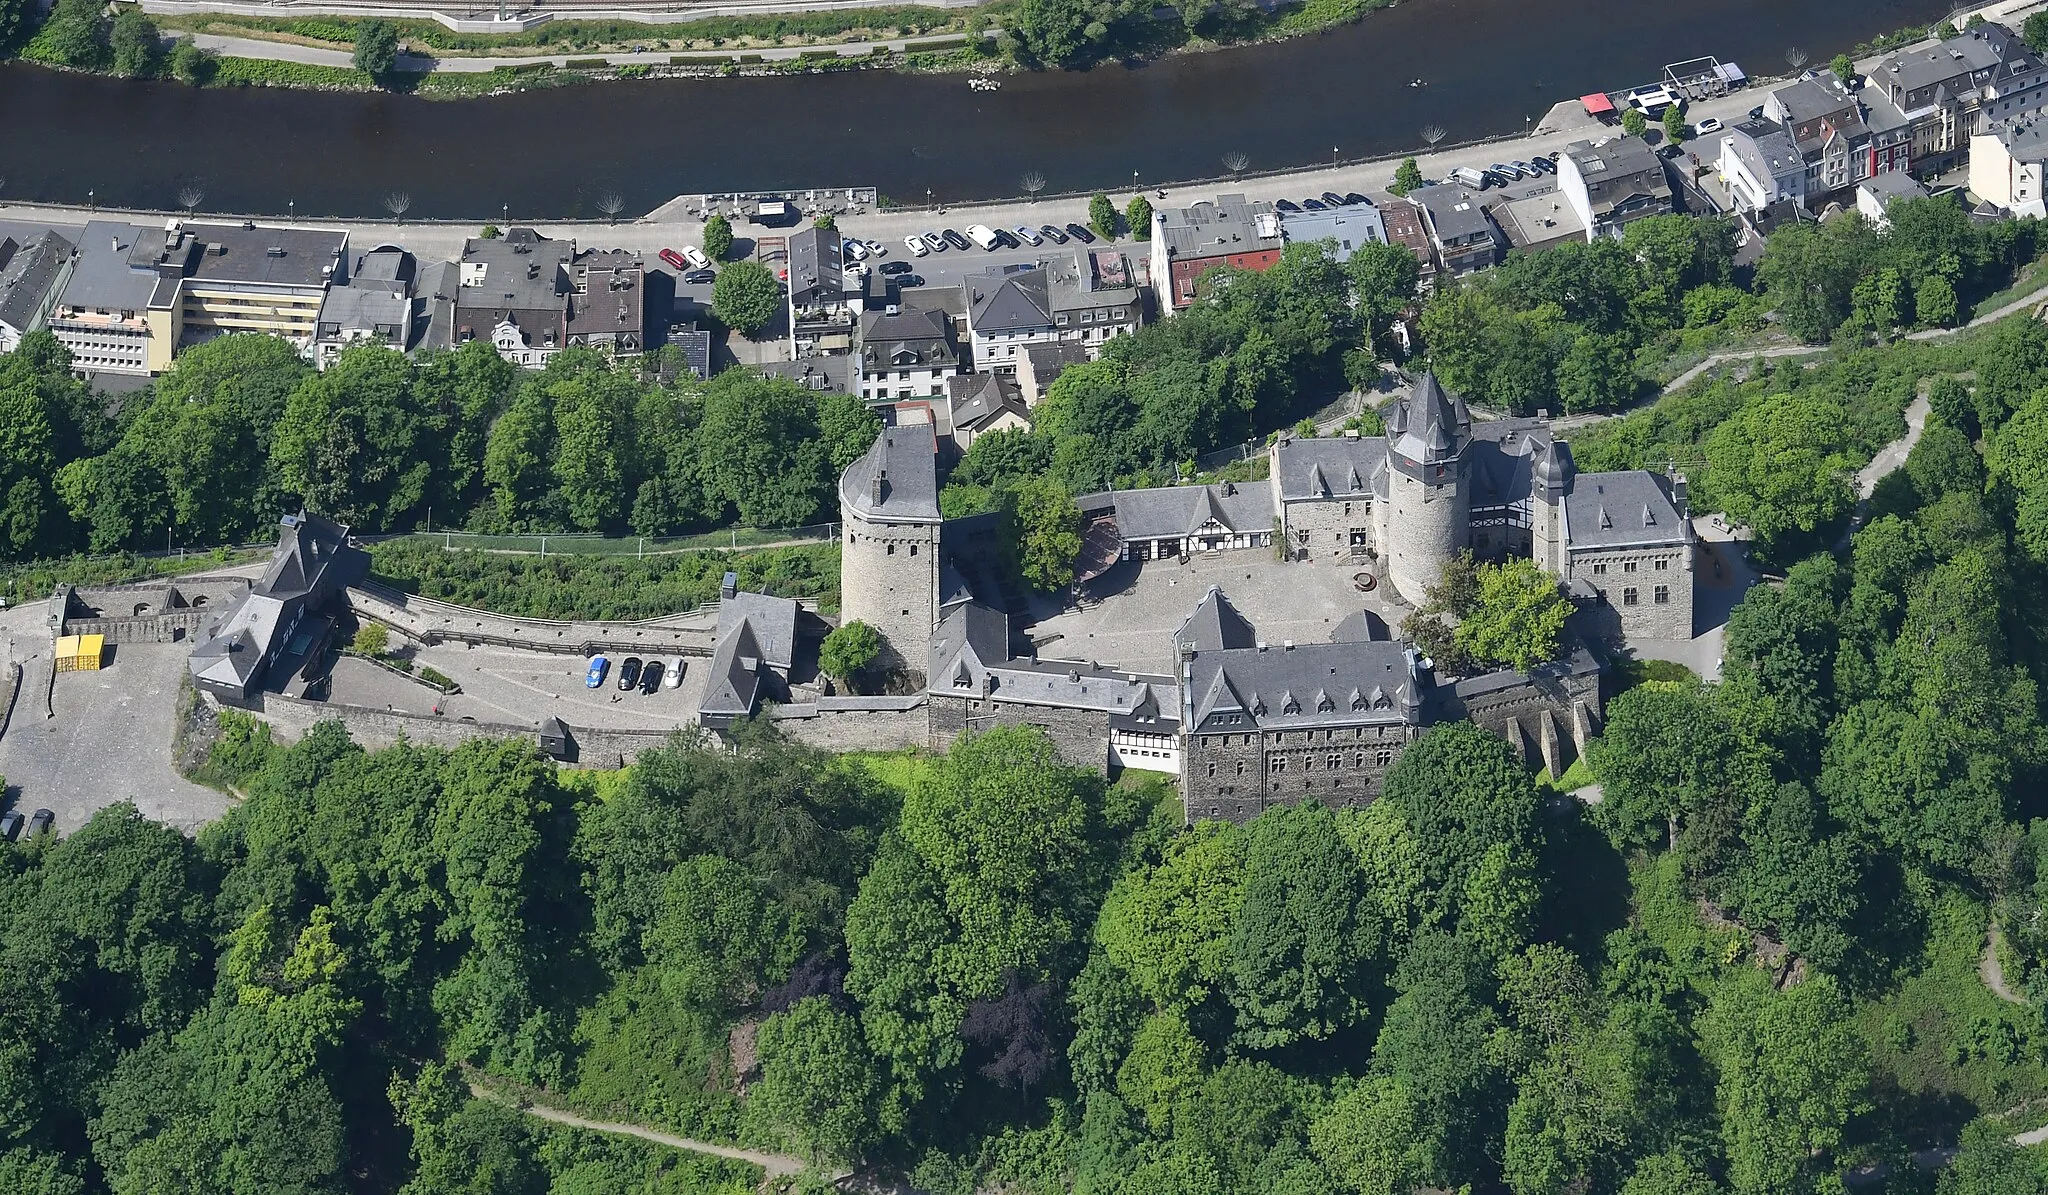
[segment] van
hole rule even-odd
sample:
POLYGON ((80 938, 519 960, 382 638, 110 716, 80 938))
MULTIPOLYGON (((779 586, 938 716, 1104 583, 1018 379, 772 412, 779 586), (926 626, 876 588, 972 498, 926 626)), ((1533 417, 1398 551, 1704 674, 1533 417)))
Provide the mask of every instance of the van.
POLYGON ((1472 190, 1483 190, 1488 184, 1488 177, 1480 170, 1470 167, 1458 167, 1450 173, 1450 179, 1472 190))
POLYGON ((992 251, 999 242, 996 234, 990 227, 980 224, 969 225, 966 230, 967 236, 980 248, 985 251, 992 251))

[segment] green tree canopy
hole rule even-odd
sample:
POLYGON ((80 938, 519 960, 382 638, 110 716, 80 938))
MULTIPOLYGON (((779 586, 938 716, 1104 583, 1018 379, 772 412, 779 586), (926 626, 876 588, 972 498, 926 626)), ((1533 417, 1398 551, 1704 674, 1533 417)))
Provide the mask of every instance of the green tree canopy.
POLYGON ((751 339, 776 319, 783 306, 783 286, 765 265, 751 261, 733 262, 721 270, 713 289, 711 312, 726 326, 751 339))

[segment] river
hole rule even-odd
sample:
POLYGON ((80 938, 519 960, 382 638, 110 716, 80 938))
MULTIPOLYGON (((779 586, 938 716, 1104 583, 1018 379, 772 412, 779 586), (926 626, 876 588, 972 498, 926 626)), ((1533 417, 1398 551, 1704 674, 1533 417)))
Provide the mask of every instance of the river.
POLYGON ((1783 74, 1789 48, 1820 62, 1863 39, 1941 16, 1942 0, 1737 0, 1676 4, 1625 0, 1415 0, 1322 35, 1085 72, 1005 75, 999 92, 973 92, 961 76, 859 72, 809 76, 612 82, 453 102, 375 94, 191 87, 56 73, 20 64, 0 65, 0 198, 173 208, 182 183, 197 178, 208 210, 335 216, 383 215, 383 197, 398 190, 412 197, 408 217, 537 218, 595 217, 602 193, 621 195, 628 213, 646 211, 680 193, 865 185, 897 199, 960 201, 1022 194, 1025 174, 1043 174, 1049 193, 1109 187, 1220 176, 1226 154, 1244 153, 1255 170, 1364 158, 1418 146, 1424 125, 1441 126, 1452 142, 1517 131, 1563 97, 1655 80, 1665 62, 1712 54, 1758 75, 1783 74))

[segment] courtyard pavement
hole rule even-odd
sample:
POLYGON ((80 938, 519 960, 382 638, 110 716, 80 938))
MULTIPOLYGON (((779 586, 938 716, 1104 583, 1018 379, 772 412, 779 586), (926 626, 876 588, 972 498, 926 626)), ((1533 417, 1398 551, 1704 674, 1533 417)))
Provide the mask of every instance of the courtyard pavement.
POLYGON ((1172 674, 1175 658, 1172 636, 1212 585, 1216 585, 1251 622, 1264 642, 1328 642, 1341 620, 1360 609, 1371 608, 1396 631, 1407 607, 1390 604, 1380 593, 1361 595, 1351 582, 1356 569, 1327 562, 1279 564, 1271 549, 1241 549, 1194 557, 1185 566, 1176 560, 1123 563, 1093 584, 1103 600, 1045 615, 1028 630, 1043 658, 1081 659, 1148 674, 1172 674))
MULTIPOLYGON (((452 719, 533 727, 550 717, 558 717, 572 726, 635 730, 666 729, 693 723, 703 688, 707 659, 688 656, 683 685, 651 694, 619 692, 616 681, 623 656, 609 653, 611 667, 601 688, 592 691, 583 685, 589 658, 449 643, 415 649, 414 663, 432 666, 459 684, 463 692, 447 697, 426 686, 355 659, 341 659, 334 670, 330 699, 336 702, 428 716, 436 714, 452 719)), ((669 667, 677 657, 658 657, 669 667)))

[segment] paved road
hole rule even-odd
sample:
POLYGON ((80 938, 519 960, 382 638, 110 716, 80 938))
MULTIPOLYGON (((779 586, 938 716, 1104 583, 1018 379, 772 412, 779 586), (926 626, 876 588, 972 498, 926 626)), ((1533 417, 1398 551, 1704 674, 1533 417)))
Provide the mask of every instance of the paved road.
MULTIPOLYGON (((439 57, 410 52, 399 55, 396 69, 411 72, 485 73, 500 67, 527 65, 545 61, 564 68, 570 61, 600 58, 613 65, 668 66, 680 51, 656 50, 637 52, 543 54, 439 57)), ((353 67, 353 52, 250 37, 241 37, 202 33, 192 35, 195 44, 226 56, 285 61, 313 65, 346 68, 353 67)), ((901 53, 925 43, 957 40, 958 34, 847 43, 834 47, 845 57, 864 57, 880 46, 901 53)), ((746 50, 766 60, 793 59, 818 47, 783 47, 746 50)), ((705 56, 705 65, 717 65, 731 56, 708 51, 696 51, 705 56)), ((658 30, 648 33, 650 39, 660 36, 658 30)))

